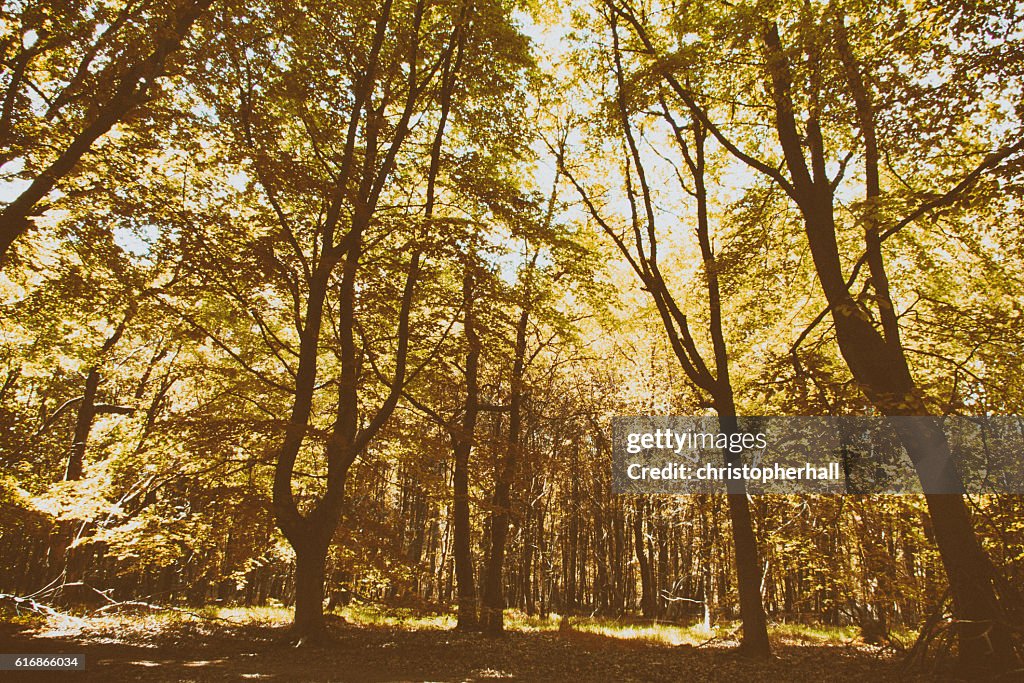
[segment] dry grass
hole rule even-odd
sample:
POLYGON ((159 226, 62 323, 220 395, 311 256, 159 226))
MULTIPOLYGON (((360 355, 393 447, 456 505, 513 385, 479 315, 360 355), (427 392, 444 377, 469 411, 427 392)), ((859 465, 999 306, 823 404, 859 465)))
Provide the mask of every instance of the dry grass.
MULTIPOLYGON (((284 606, 232 607, 209 606, 192 610, 171 609, 161 610, 133 609, 128 611, 81 617, 70 615, 41 618, 37 615, 1 614, 0 619, 9 623, 19 621, 43 637, 54 637, 84 635, 101 641, 119 639, 138 642, 151 641, 163 633, 182 630, 197 633, 219 626, 246 627, 285 627, 291 622, 292 610, 284 606)), ((703 624, 683 625, 669 623, 595 617, 571 617, 571 631, 627 641, 638 641, 667 646, 699 646, 714 641, 723 643, 735 640, 739 624, 728 622, 706 628, 703 624)), ((440 631, 453 629, 457 621, 453 613, 424 614, 408 608, 391 608, 375 605, 352 604, 333 613, 354 625, 414 631, 440 631)), ((791 623, 777 623, 770 626, 769 635, 775 645, 848 645, 858 640, 858 629, 853 626, 840 627, 791 623)), ((507 610, 505 621, 507 630, 522 633, 558 632, 562 616, 552 612, 546 619, 517 610, 507 610)), ((914 633, 896 634, 901 642, 912 642, 914 633)))

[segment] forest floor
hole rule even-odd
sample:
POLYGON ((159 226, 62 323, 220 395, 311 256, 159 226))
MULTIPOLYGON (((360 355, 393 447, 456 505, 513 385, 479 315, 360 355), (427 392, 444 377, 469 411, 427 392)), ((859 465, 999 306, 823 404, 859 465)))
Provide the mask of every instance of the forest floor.
POLYGON ((172 612, 84 617, 13 618, 0 619, 0 653, 84 653, 87 670, 79 672, 0 673, 4 681, 451 681, 509 680, 534 681, 841 681, 936 680, 935 675, 907 675, 894 651, 858 643, 852 631, 779 625, 771 629, 775 655, 771 662, 753 663, 731 653, 736 644, 725 631, 708 634, 700 629, 580 619, 571 631, 559 631, 557 622, 511 616, 507 638, 497 639, 451 631, 451 616, 422 617, 400 612, 350 608, 330 617, 332 642, 323 647, 297 649, 286 644, 287 611, 273 608, 202 610, 200 614, 172 612))

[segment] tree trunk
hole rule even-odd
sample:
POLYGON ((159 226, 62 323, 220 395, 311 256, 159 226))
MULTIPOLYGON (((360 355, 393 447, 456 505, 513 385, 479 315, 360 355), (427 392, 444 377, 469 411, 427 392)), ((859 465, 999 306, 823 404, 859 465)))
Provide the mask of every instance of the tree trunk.
POLYGON ((453 485, 454 562, 457 586, 458 619, 456 628, 460 630, 475 630, 479 628, 472 553, 472 531, 470 515, 468 481, 469 460, 475 440, 476 425, 479 408, 479 363, 481 352, 481 343, 476 330, 474 309, 475 291, 475 265, 472 261, 476 254, 471 252, 467 257, 463 280, 463 310, 464 328, 468 346, 466 361, 466 395, 463 408, 463 417, 460 428, 452 431, 454 464, 453 485))
MULTIPOLYGON (((350 201, 345 184, 340 184, 329 198, 319 237, 323 242, 314 266, 309 273, 305 320, 300 332, 299 355, 291 413, 282 443, 277 452, 273 485, 273 509, 276 523, 296 551, 296 611, 293 631, 299 643, 317 639, 324 633, 322 598, 326 552, 341 517, 346 476, 352 464, 389 419, 400 400, 405 384, 410 339, 409 324, 416 283, 419 277, 421 249, 414 246, 401 300, 396 332, 395 366, 386 397, 372 416, 361 415, 360 382, 361 353, 356 344, 357 312, 357 283, 365 229, 370 225, 384 186, 395 166, 398 152, 409 134, 414 105, 425 90, 409 83, 404 108, 388 150, 376 171, 363 169, 346 236, 337 241, 335 236, 346 202, 350 201), (301 511, 293 493, 292 481, 297 458, 308 431, 317 384, 317 362, 328 289, 334 293, 338 313, 335 327, 340 364, 336 385, 338 394, 334 419, 324 450, 328 470, 325 491, 309 512, 301 511), (341 280, 335 287, 332 273, 341 261, 341 280)), ((355 156, 356 131, 362 118, 369 139, 377 139, 380 123, 366 104, 376 87, 380 54, 391 25, 392 0, 384 0, 377 18, 367 64, 357 85, 342 164, 348 170, 355 156)), ((447 115, 451 71, 446 62, 440 122, 433 142, 424 216, 429 220, 432 216, 434 190, 447 115)), ((420 39, 419 28, 426 6, 418 2, 413 10, 411 42, 414 55, 420 39)), ((445 57, 447 63, 460 32, 457 28, 445 57)))
MULTIPOLYGON (((536 537, 538 528, 538 522, 542 525, 542 520, 531 510, 527 510, 525 514, 523 549, 523 570, 521 581, 524 600, 523 607, 528 615, 532 616, 536 614, 537 610, 534 588, 536 584, 536 573, 534 569, 535 559, 535 551, 538 542, 536 537)), ((542 475, 535 474, 531 481, 530 500, 538 502, 543 491, 542 475)))
MULTIPOLYGON (((563 565, 565 577, 564 586, 564 614, 570 616, 575 615, 578 603, 577 596, 579 588, 577 580, 578 572, 580 524, 579 520, 580 494, 578 477, 573 476, 570 484, 568 501, 569 511, 569 519, 567 532, 564 541, 565 552, 563 556, 563 565)), ((570 472, 578 472, 578 444, 573 453, 570 472)))
MULTIPOLYGON (((481 620, 485 633, 492 636, 500 636, 504 633, 503 616, 504 604, 503 581, 504 560, 510 517, 511 493, 511 481, 503 475, 497 484, 492 501, 493 508, 490 535, 490 550, 484 576, 482 613, 481 620)), ((506 466, 502 469, 509 470, 515 466, 507 464, 510 456, 506 455, 506 466)))
POLYGON ((614 616, 621 616, 625 610, 625 589, 627 569, 626 556, 627 552, 626 547, 624 511, 620 501, 615 501, 612 508, 613 548, 613 573, 612 608, 614 616))
POLYGON ((649 560, 645 549, 643 524, 646 501, 641 498, 636 501, 634 517, 634 543, 641 581, 641 590, 640 605, 642 615, 646 618, 655 618, 655 602, 653 593, 652 578, 649 560))
MULTIPOLYGON (((707 132, 700 124, 693 124, 694 154, 692 158, 686 152, 686 144, 680 143, 691 169, 697 196, 698 236, 707 283, 711 335, 717 375, 713 397, 722 432, 730 434, 738 431, 737 412, 730 376, 728 351, 725 339, 722 318, 721 295, 718 274, 719 265, 711 243, 706 186, 704 181, 705 161, 704 145, 707 132)), ((748 499, 744 481, 729 481, 728 503, 733 532, 743 634, 740 650, 743 654, 754 658, 767 659, 772 654, 767 632, 767 622, 761 595, 761 567, 748 499)), ((731 464, 739 464, 739 457, 730 452, 727 457, 731 464)))
MULTIPOLYGON (((756 658, 766 658, 770 656, 770 644, 767 634, 767 621, 762 601, 761 588, 761 568, 749 502, 743 481, 729 481, 728 505, 733 535, 733 546, 735 555, 741 617, 743 625, 743 637, 740 649, 743 654, 756 658)), ((721 432, 730 434, 738 431, 735 407, 730 396, 723 401, 725 408, 720 410, 719 420, 721 432)), ((729 465, 742 465, 737 455, 729 454, 726 459, 729 465)))
POLYGON ((477 629, 478 623, 476 615, 476 599, 471 542, 472 531, 468 495, 468 463, 471 447, 467 439, 466 443, 459 443, 454 450, 455 461, 453 479, 453 529, 454 539, 453 550, 457 588, 458 614, 457 628, 461 630, 477 629))
POLYGON ((94 366, 90 369, 86 379, 85 388, 79 405, 73 437, 69 452, 64 481, 76 481, 82 478, 84 458, 89 434, 96 414, 95 401, 98 388, 101 377, 98 368, 94 366))
POLYGON ((324 542, 324 533, 310 532, 307 541, 296 543, 294 547, 296 558, 295 581, 295 609, 293 627, 293 635, 298 646, 323 642, 327 636, 324 618, 324 587, 326 558, 329 542, 324 542))
MULTIPOLYGON (((505 454, 499 466, 492 503, 490 538, 490 549, 485 574, 481 620, 485 632, 493 637, 504 633, 503 617, 504 606, 503 583, 503 567, 511 509, 511 491, 519 456, 522 422, 522 386, 525 366, 526 336, 529 318, 529 303, 524 301, 517 327, 509 406, 509 430, 505 454)), ((528 286, 524 294, 527 299, 530 295, 528 286)))

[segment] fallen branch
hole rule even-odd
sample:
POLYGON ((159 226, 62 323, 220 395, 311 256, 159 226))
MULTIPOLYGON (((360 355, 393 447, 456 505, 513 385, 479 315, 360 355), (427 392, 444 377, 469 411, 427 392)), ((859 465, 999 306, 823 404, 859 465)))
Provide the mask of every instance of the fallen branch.
POLYGON ((106 600, 107 604, 89 612, 90 617, 125 608, 142 608, 157 612, 174 612, 187 615, 200 620, 215 621, 240 626, 242 622, 217 616, 206 615, 186 609, 169 605, 160 605, 140 600, 117 601, 108 594, 114 589, 102 590, 83 582, 71 582, 55 586, 50 586, 29 596, 18 596, 10 594, 0 593, 0 602, 10 602, 16 611, 27 610, 48 617, 70 619, 82 622, 81 618, 59 611, 50 605, 35 599, 46 594, 55 595, 62 590, 71 587, 80 587, 90 590, 106 600))
POLYGON ((7 602, 11 603, 19 617, 23 611, 29 611, 50 618, 69 620, 80 624, 84 621, 80 618, 57 610, 51 606, 36 600, 32 597, 27 597, 17 596, 12 594, 0 593, 0 604, 7 602))
POLYGON ((217 616, 206 615, 186 609, 168 605, 159 605, 139 600, 127 600, 125 601, 113 602, 90 612, 90 616, 96 616, 100 614, 126 607, 133 607, 144 608, 156 612, 168 611, 187 615, 191 617, 203 620, 220 622, 238 626, 242 624, 242 622, 217 616))

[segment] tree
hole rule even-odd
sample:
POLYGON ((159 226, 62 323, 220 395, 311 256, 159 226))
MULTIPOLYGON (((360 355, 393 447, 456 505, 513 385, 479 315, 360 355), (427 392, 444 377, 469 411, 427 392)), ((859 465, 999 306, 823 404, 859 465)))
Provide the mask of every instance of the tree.
POLYGON ((477 236, 467 237, 468 253, 462 254, 461 318, 464 347, 459 349, 464 361, 457 368, 463 378, 425 374, 425 383, 448 382, 460 387, 465 394, 456 406, 445 409, 440 406, 441 397, 430 399, 413 396, 411 390, 404 395, 418 410, 444 429, 451 443, 452 461, 452 524, 454 568, 457 592, 457 630, 477 630, 479 625, 472 541, 473 532, 470 505, 470 457, 477 443, 477 422, 482 411, 503 409, 489 403, 482 394, 482 363, 484 348, 483 336, 486 325, 480 322, 483 294, 494 292, 493 275, 478 255, 477 236))
MULTIPOLYGON (((757 64, 774 117, 768 123, 777 138, 785 174, 773 163, 746 152, 712 118, 706 96, 677 76, 678 64, 671 64, 641 15, 627 4, 615 4, 615 11, 632 27, 662 80, 691 115, 703 124, 732 155, 782 188, 800 211, 817 274, 835 328, 840 351, 863 393, 882 415, 918 416, 923 418, 893 422, 927 489, 926 499, 960 619, 960 662, 965 671, 1004 671, 1015 667, 1016 658, 1006 625, 1006 615, 1018 607, 1001 608, 995 594, 993 567, 977 541, 963 497, 938 492, 933 483, 957 481, 945 436, 916 385, 899 335, 900 323, 881 248, 882 240, 928 214, 958 200, 980 175, 995 168, 1024 148, 1019 141, 1007 143, 988 153, 952 187, 923 202, 883 230, 879 214, 882 193, 879 170, 881 144, 873 98, 858 59, 852 51, 842 11, 831 7, 819 13, 809 8, 782 16, 726 16, 746 27, 742 40, 755 39, 761 49, 757 64), (859 152, 864 160, 864 251, 849 279, 845 276, 838 232, 836 193, 850 159, 859 152), (875 306, 873 311, 849 290, 862 264, 867 263, 875 306), (863 147, 858 151, 855 140, 825 137, 851 118, 859 130, 863 147), (789 19, 794 42, 784 47, 780 25, 789 19), (806 116, 802 128, 797 115, 806 116), (844 158, 839 150, 850 149, 844 158)), ((890 48, 921 67, 934 57, 956 59, 942 42, 894 46, 890 48)), ((901 12, 887 7, 878 17, 866 10, 862 21, 874 27, 863 35, 884 35, 901 12)), ((976 37, 998 30, 998 12, 988 7, 971 14, 976 37)), ((890 102, 915 109, 915 88, 897 80, 890 102)), ((964 94, 938 88, 939 94, 949 97, 944 115, 952 117, 965 113, 964 94)), ((996 59, 985 63, 995 74, 1013 64, 996 59)), ((954 66, 950 85, 959 85, 963 72, 954 66)), ((897 156, 900 152, 893 139, 885 151, 897 156)), ((927 143, 931 134, 924 132, 921 137, 927 143)))
POLYGON ((13 241, 27 230, 39 204, 92 148, 98 139, 159 92, 158 79, 165 74, 168 61, 191 34, 193 24, 208 10, 214 0, 186 0, 153 9, 125 2, 115 7, 90 7, 88 1, 50 9, 27 5, 16 21, 6 22, 7 34, 4 41, 5 65, 9 68, 0 121, 0 158, 6 164, 20 159, 22 169, 15 175, 28 184, 0 213, 0 264, 4 263, 13 241), (36 97, 42 104, 32 104, 36 97))
POLYGON ((491 507, 489 545, 484 577, 481 621, 485 632, 493 636, 502 634, 504 630, 503 618, 505 605, 503 579, 506 545, 512 505, 511 493, 523 446, 523 418, 524 378, 527 360, 527 333, 534 302, 533 282, 538 252, 534 251, 530 261, 521 271, 522 286, 520 311, 515 327, 515 338, 509 382, 508 404, 509 422, 504 452, 496 464, 493 496, 490 502, 491 507))
MULTIPOLYGON (((690 381, 709 396, 711 405, 717 412, 723 432, 738 431, 737 410, 729 370, 729 358, 723 330, 719 269, 711 243, 705 170, 705 140, 708 132, 698 120, 686 128, 676 121, 661 97, 662 116, 668 124, 694 185, 691 191, 679 176, 682 190, 691 194, 696 202, 696 230, 704 272, 714 370, 710 368, 697 346, 687 317, 671 292, 658 260, 657 214, 654 197, 631 120, 630 98, 639 99, 644 96, 628 92, 623 64, 618 12, 610 3, 602 14, 612 36, 611 58, 616 81, 611 107, 622 134, 624 160, 623 181, 630 211, 625 231, 618 229, 594 201, 590 192, 567 170, 567 175, 577 191, 590 217, 615 244, 654 301, 679 364, 690 381)), ((733 528, 744 630, 743 651, 753 657, 768 657, 770 653, 765 616, 761 602, 760 565, 747 496, 742 482, 730 482, 729 503, 733 528)), ((637 554, 643 573, 647 560, 643 559, 640 541, 641 508, 637 508, 637 554)), ((645 580, 645 597, 650 588, 645 580)), ((737 456, 727 455, 734 463, 737 456)))
MULTIPOLYGON (((238 47, 226 50, 223 84, 209 84, 220 116, 233 123, 240 153, 248 158, 275 221, 274 238, 261 247, 273 281, 295 305, 294 366, 286 363, 293 400, 285 435, 275 457, 274 509, 280 527, 296 551, 296 635, 303 643, 323 634, 322 604, 325 557, 342 511, 345 475, 395 410, 409 377, 409 358, 419 337, 409 328, 425 251, 438 241, 446 218, 435 219, 436 191, 450 119, 491 84, 460 90, 461 71, 480 68, 483 47, 497 34, 509 31, 504 8, 494 5, 444 7, 427 2, 397 3, 388 0, 378 8, 332 5, 304 15, 280 6, 265 25, 232 29, 238 47), (323 490, 308 504, 293 486, 297 462, 310 434, 316 434, 328 468, 323 490), (388 375, 377 409, 367 412, 367 362, 388 375), (368 261, 385 253, 406 282, 396 294, 368 261), (332 334, 333 378, 320 383, 323 330, 332 334), (333 418, 323 427, 316 426, 323 408, 318 399, 329 386, 337 391, 333 418), (371 328, 370 302, 379 307, 381 323, 392 316, 398 321, 392 335, 371 328), (325 47, 318 25, 346 26, 325 47), (357 28, 372 23, 373 36, 363 35, 357 28), (283 48, 285 34, 295 47, 283 48), (482 31, 484 17, 495 22, 482 31), (421 124, 429 121, 429 135, 421 124)), ((503 53, 513 80, 523 64, 520 41, 512 40, 503 53)))

